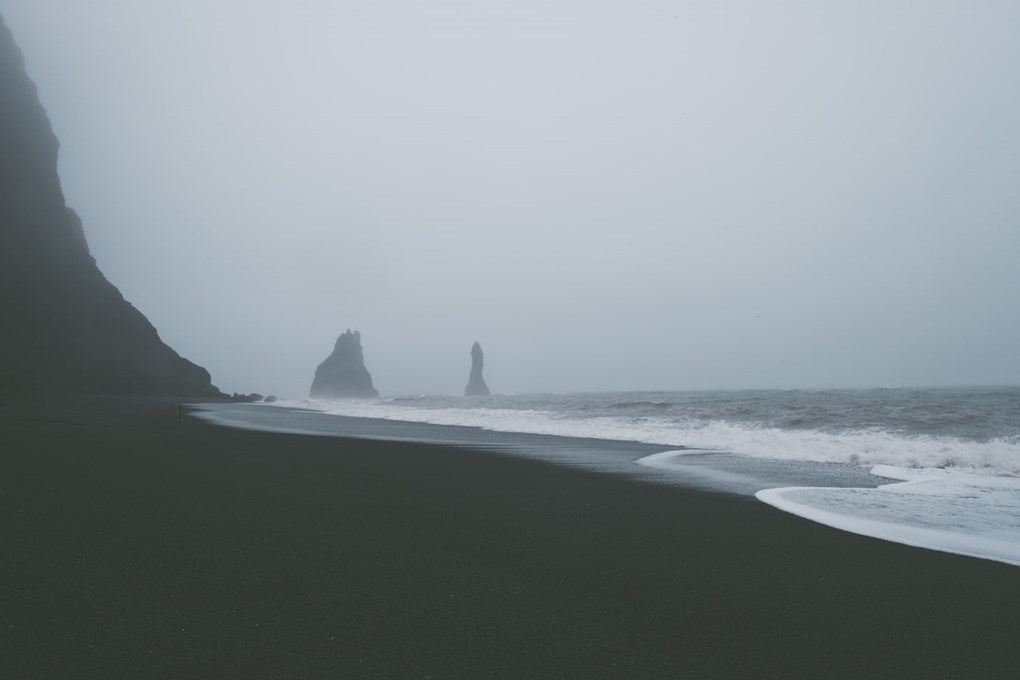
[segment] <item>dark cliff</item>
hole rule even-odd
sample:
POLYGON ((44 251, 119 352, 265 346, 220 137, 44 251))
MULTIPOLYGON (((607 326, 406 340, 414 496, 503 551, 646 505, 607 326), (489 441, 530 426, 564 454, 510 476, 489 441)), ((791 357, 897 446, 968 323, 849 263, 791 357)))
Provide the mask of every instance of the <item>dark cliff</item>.
POLYGON ((476 341, 473 345, 471 351, 472 363, 468 383, 465 389, 465 396, 486 396, 490 394, 489 390, 483 377, 484 356, 480 344, 476 341))
POLYGON ((359 397, 363 398, 376 397, 378 393, 373 386, 371 377, 365 365, 359 332, 348 329, 336 341, 333 352, 317 367, 310 393, 311 398, 359 397))
POLYGON ((161 341, 154 327, 105 278, 90 255, 80 220, 65 202, 57 172, 58 143, 10 31, 0 17, 0 313, 4 322, 0 334, 0 391, 42 390, 52 392, 171 394, 194 396, 220 396, 206 370, 184 359, 161 341))

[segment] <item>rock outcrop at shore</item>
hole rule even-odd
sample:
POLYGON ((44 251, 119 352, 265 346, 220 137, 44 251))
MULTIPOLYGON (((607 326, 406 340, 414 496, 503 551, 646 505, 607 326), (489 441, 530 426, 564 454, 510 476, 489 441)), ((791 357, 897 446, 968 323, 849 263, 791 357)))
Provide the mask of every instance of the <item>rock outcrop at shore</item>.
POLYGON ((333 352, 317 367, 310 393, 311 398, 367 398, 379 396, 372 383, 372 378, 365 365, 360 333, 347 329, 336 341, 333 352))
POLYGON ((0 392, 32 391, 90 393, 172 394, 184 396, 222 396, 205 369, 184 359, 161 341, 156 330, 101 273, 88 250, 80 219, 66 205, 57 171, 58 143, 34 85, 26 73, 23 58, 7 26, 0 17, 0 308, 4 326, 0 338, 0 392))
POLYGON ((471 350, 472 363, 468 383, 465 389, 465 396, 488 396, 490 392, 483 377, 484 355, 479 343, 475 341, 471 350))

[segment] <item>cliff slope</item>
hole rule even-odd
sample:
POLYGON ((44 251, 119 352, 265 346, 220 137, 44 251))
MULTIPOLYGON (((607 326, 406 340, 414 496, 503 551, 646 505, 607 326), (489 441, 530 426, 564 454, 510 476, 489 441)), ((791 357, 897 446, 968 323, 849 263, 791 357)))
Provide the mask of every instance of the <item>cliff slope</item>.
POLYGON ((58 143, 9 29, 0 17, 0 317, 3 321, 0 333, 0 391, 41 390, 55 392, 173 394, 193 396, 220 396, 206 370, 184 359, 162 341, 145 316, 127 302, 99 270, 89 252, 80 220, 66 205, 57 172, 58 143))

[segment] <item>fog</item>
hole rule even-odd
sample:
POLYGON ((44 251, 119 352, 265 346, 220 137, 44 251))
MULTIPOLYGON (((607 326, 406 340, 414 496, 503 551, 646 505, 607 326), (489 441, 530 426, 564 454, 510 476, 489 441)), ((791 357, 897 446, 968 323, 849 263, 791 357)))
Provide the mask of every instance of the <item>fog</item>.
POLYGON ((208 0, 133 2, 129 0, 0 0, 0 11, 19 42, 61 145, 60 171, 67 202, 81 217, 99 267, 180 354, 208 368, 220 389, 305 397, 316 367, 345 328, 361 330, 367 365, 381 393, 460 393, 467 380, 473 340, 486 352, 486 381, 495 392, 992 384, 1020 384, 1020 39, 1020 3, 1005 1, 703 1, 687 2, 208 0))

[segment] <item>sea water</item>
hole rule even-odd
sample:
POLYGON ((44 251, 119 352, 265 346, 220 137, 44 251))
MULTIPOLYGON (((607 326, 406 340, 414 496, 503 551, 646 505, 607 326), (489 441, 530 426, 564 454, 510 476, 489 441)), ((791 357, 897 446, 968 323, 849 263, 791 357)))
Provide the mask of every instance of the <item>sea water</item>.
POLYGON ((751 494, 780 509, 845 530, 917 546, 987 558, 1020 565, 1020 387, 958 389, 788 390, 506 395, 478 397, 412 395, 364 400, 301 400, 276 402, 283 409, 223 407, 206 415, 222 423, 266 429, 410 439, 492 447, 559 462, 731 492, 751 494))

